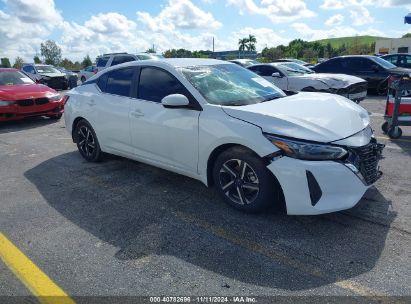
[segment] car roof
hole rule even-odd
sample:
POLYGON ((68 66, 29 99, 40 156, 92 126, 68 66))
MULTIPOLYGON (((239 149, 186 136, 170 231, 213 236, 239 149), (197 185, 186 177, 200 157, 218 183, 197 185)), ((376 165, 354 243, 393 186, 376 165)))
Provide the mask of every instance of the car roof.
POLYGON ((132 61, 115 66, 111 67, 110 69, 118 66, 145 65, 150 65, 151 62, 156 66, 161 65, 165 65, 170 66, 175 68, 179 67, 202 66, 209 65, 230 64, 234 64, 229 62, 220 60, 212 59, 190 58, 168 58, 170 59, 154 60, 148 60, 132 61))

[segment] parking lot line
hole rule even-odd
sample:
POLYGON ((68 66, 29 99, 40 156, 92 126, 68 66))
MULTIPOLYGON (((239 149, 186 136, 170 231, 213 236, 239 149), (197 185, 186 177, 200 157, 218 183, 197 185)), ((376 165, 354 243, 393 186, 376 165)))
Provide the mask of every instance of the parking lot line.
POLYGON ((2 233, 0 231, 0 257, 8 268, 12 271, 23 284, 30 290, 33 295, 37 297, 40 303, 47 304, 74 304, 75 302, 40 269, 2 233))

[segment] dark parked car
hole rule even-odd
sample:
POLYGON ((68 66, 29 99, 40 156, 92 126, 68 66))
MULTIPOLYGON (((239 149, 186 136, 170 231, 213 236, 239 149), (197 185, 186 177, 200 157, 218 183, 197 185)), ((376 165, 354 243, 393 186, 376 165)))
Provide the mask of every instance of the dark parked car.
POLYGON ((411 68, 411 54, 401 53, 397 54, 388 54, 380 57, 390 62, 398 67, 411 68))
POLYGON ((318 73, 333 73, 353 75, 365 79, 368 83, 368 88, 377 90, 378 93, 385 94, 387 87, 387 79, 390 74, 398 75, 411 73, 411 69, 401 68, 379 57, 368 55, 355 55, 351 56, 341 56, 330 59, 311 68, 318 73))
POLYGON ((246 68, 253 65, 258 64, 260 63, 255 60, 249 59, 236 59, 232 60, 229 60, 229 62, 231 62, 246 68))
POLYGON ((68 82, 68 78, 65 73, 61 72, 52 66, 44 64, 24 64, 22 68, 23 72, 36 82, 46 85, 51 88, 56 89, 63 90, 67 90, 69 86, 68 82))

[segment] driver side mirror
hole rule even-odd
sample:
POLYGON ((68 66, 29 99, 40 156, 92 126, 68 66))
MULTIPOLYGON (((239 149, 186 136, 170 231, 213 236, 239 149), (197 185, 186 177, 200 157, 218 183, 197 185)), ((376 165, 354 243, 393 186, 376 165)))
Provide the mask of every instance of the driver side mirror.
POLYGON ((170 94, 172 95, 165 96, 161 101, 162 105, 166 108, 184 108, 188 106, 189 105, 189 101, 187 97, 181 94, 170 94))
POLYGON ((274 72, 274 74, 273 72, 271 76, 275 78, 281 78, 282 77, 280 73, 278 72, 274 72))

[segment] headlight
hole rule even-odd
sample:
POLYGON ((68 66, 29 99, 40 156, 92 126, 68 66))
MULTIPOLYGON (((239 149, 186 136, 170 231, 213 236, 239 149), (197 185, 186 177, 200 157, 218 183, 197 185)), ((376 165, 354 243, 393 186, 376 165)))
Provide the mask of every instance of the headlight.
POLYGON ((45 81, 50 80, 50 77, 48 76, 43 76, 45 75, 41 76, 42 81, 43 80, 47 80, 45 81))
POLYGON ((341 147, 324 144, 313 143, 294 140, 285 139, 280 137, 273 136, 268 134, 264 134, 267 139, 277 147, 286 155, 290 157, 299 159, 308 160, 337 160, 342 158, 347 155, 348 152, 343 148, 341 147))
POLYGON ((59 101, 61 98, 62 97, 58 94, 54 95, 50 95, 46 97, 51 101, 59 101))
POLYGON ((0 100, 0 106, 8 106, 12 104, 14 102, 8 101, 6 101, 0 100))

